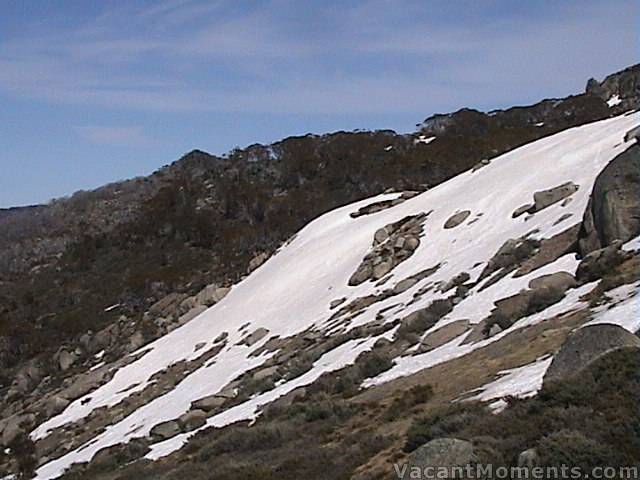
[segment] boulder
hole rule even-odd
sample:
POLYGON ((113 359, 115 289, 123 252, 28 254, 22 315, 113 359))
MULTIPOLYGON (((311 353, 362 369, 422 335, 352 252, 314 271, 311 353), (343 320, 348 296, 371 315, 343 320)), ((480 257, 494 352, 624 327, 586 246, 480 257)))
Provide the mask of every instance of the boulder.
POLYGON ((454 228, 458 226, 468 218, 471 213, 469 210, 464 210, 453 215, 446 221, 444 225, 444 229, 450 229, 454 228))
POLYGON ((154 315, 158 316, 163 315, 163 316, 172 315, 181 302, 187 297, 187 295, 173 292, 164 297, 155 303, 149 308, 149 312, 154 315))
POLYGON ((207 307, 203 305, 198 305, 193 308, 178 318, 178 325, 183 325, 189 322, 202 313, 207 310, 207 307))
POLYGON ((255 344, 263 338, 269 333, 269 330, 261 327, 257 329, 250 334, 243 338, 240 343, 249 346, 251 346, 255 344))
POLYGON ((75 353, 66 350, 62 350, 58 352, 56 361, 60 370, 64 372, 71 368, 76 361, 76 357, 75 353))
POLYGON ((181 433, 181 429, 178 421, 170 420, 159 424, 153 427, 150 432, 151 437, 157 441, 167 440, 165 439, 171 438, 181 433))
POLYGON ((191 403, 191 410, 200 410, 206 412, 214 410, 220 407, 225 403, 227 399, 221 396, 215 395, 212 395, 202 398, 191 403))
POLYGON ((516 208, 512 214, 512 218, 516 218, 528 212, 535 206, 531 204, 526 204, 516 208))
POLYGON ((45 407, 45 411, 48 417, 51 417, 60 413, 66 409, 70 402, 66 399, 60 396, 52 396, 46 400, 45 407))
POLYGON ((204 410, 195 409, 197 410, 191 410, 180 416, 178 420, 178 423, 182 431, 190 431, 198 428, 206 424, 207 414, 204 410))
POLYGON ((577 284, 575 277, 567 272, 562 271, 544 275, 533 279, 528 284, 529 288, 534 290, 548 288, 558 291, 565 292, 570 288, 574 288, 577 284))
MULTIPOLYGON (((435 439, 420 447, 411 454, 407 463, 407 468, 399 478, 405 479, 422 478, 425 467, 464 467, 468 465, 474 465, 478 462, 478 458, 474 451, 474 447, 470 442, 453 438, 441 438, 435 439), (421 474, 417 478, 415 475, 419 468, 421 474)), ((439 475, 438 478, 446 479, 451 478, 456 478, 452 469, 449 475, 439 475)))
POLYGON ((261 380, 272 376, 276 374, 278 370, 278 366, 270 366, 272 367, 267 367, 257 371, 252 376, 253 380, 261 380))
POLYGON ((546 208, 567 198, 575 193, 579 189, 578 185, 571 182, 567 182, 563 184, 546 190, 539 191, 534 193, 534 204, 528 211, 528 213, 536 213, 546 208))
POLYGON ((467 331, 470 327, 469 320, 457 320, 433 331, 422 340, 421 345, 419 349, 422 353, 439 347, 458 337, 467 331))
POLYGON ((544 382, 574 377, 597 360, 610 352, 624 348, 631 347, 640 349, 640 339, 620 326, 612 324, 591 324, 578 329, 569 335, 564 343, 556 354, 544 377, 544 382))
POLYGON ((576 277, 581 283, 585 283, 599 279, 604 275, 610 272, 616 267, 632 256, 632 253, 622 249, 622 242, 616 239, 612 244, 600 249, 593 251, 583 258, 578 267, 576 273, 576 277))
POLYGON ((526 468, 530 469, 539 466, 539 457, 535 449, 529 449, 524 451, 519 454, 517 462, 517 466, 521 468, 526 468))
POLYGON ((269 258, 269 254, 266 252, 261 252, 253 258, 251 259, 249 263, 248 270, 249 273, 253 271, 262 265, 269 258))
POLYGON ((639 125, 626 132, 624 139, 625 142, 630 142, 631 140, 635 140, 637 141, 640 137, 640 125, 639 125))
POLYGON ((624 243, 640 234, 640 167, 640 146, 636 143, 612 160, 597 177, 593 189, 590 201, 583 217, 579 243, 580 253, 584 256, 596 250, 607 246, 618 240, 624 243))
POLYGON ((418 283, 418 279, 409 277, 402 280, 396 284, 393 288, 393 294, 396 295, 404 292, 411 288, 418 283))
POLYGON ((213 284, 207 286, 196 295, 196 300, 197 304, 206 306, 208 307, 213 305, 221 300, 227 295, 231 288, 221 287, 213 284))
POLYGON ((27 432, 35 423, 37 417, 33 414, 17 414, 3 421, 2 434, 1 440, 3 445, 6 447, 10 445, 12 441, 20 435, 27 432))

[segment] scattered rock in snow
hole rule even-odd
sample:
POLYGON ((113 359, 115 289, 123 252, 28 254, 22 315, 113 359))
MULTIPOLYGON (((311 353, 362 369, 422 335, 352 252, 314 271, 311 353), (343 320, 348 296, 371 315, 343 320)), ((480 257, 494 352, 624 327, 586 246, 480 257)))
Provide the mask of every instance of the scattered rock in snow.
POLYGON ((578 191, 579 186, 570 181, 552 188, 534 193, 534 205, 527 212, 533 214, 539 212, 544 209, 567 198, 568 197, 578 191))
POLYGON ((516 218, 530 211, 534 206, 533 204, 526 204, 517 208, 512 214, 512 218, 516 218))
POLYGON ((386 200, 369 204, 350 214, 351 217, 354 218, 379 212, 403 203, 403 202, 420 194, 422 192, 414 191, 405 191, 397 198, 390 200, 386 200))
POLYGON ((263 338, 269 333, 268 329, 262 327, 257 329, 242 339, 240 343, 248 346, 252 346, 263 338))
POLYGON ((446 221, 444 225, 444 229, 450 229, 454 228, 458 226, 468 218, 471 213, 469 210, 464 210, 453 215, 446 221))

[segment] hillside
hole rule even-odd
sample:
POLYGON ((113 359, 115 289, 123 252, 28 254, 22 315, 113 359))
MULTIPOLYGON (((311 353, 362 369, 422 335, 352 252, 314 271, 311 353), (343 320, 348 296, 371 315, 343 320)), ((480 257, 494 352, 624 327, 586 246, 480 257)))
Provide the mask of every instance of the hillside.
POLYGON ((587 412, 607 410, 604 399, 618 394, 616 417, 624 411, 632 425, 640 419, 629 403, 639 389, 638 364, 637 313, 640 159, 637 104, 638 66, 589 85, 587 94, 488 114, 467 109, 426 119, 415 134, 360 132, 291 138, 269 146, 255 145, 220 158, 196 150, 147 179, 136 179, 38 207, 2 212, 3 254, 0 356, 5 374, 0 435, 7 450, 0 463, 7 473, 36 468, 35 478, 139 479, 144 478, 389 478, 394 460, 418 461, 421 445, 449 436, 470 444, 476 458, 500 464, 517 464, 521 453, 533 447, 543 462, 559 462, 564 453, 547 438, 577 446, 581 457, 610 459, 614 451, 621 465, 637 463, 637 436, 621 427, 613 435, 592 432, 601 427, 587 412), (532 427, 525 438, 503 425, 553 413, 561 397, 576 415, 554 415, 554 423, 532 427), (585 349, 576 359, 576 343, 585 349))

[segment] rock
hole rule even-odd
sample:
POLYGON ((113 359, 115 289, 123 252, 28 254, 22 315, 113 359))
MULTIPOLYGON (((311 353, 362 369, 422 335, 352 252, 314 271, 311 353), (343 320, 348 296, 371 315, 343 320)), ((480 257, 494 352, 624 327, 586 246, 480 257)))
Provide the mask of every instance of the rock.
POLYGON ((374 280, 377 280, 383 277, 392 270, 394 265, 392 260, 385 260, 373 266, 372 275, 371 275, 374 280))
POLYGON ((198 305, 190 310, 186 313, 178 318, 178 325, 183 325, 189 322, 202 313, 207 310, 207 307, 203 305, 198 305))
POLYGON ((214 344, 220 343, 224 341, 228 338, 228 332, 223 332, 217 336, 214 340, 214 344))
POLYGON ((346 298, 343 297, 343 298, 336 299, 331 301, 330 304, 330 309, 334 309, 346 301, 346 298))
POLYGON ((134 333, 131 337, 129 341, 129 351, 135 351, 142 347, 145 343, 145 339, 143 333, 138 331, 134 333))
POLYGON ((576 273, 576 277, 580 283, 585 283, 599 279, 604 275, 610 272, 616 267, 632 256, 632 252, 627 252, 622 249, 622 242, 618 241, 614 241, 611 245, 598 250, 593 251, 586 256, 579 264, 576 273))
POLYGON ((153 427, 150 432, 150 436, 156 441, 160 441, 168 439, 173 437, 181 433, 181 429, 179 424, 176 420, 171 420, 159 424, 153 427))
POLYGON ((104 379, 106 375, 106 370, 102 368, 90 371, 76 377, 71 385, 60 392, 61 397, 72 400, 76 399, 86 394, 96 388, 104 379))
POLYGON ((573 288, 578 284, 574 276, 567 272, 561 271, 541 276, 531 280, 528 285, 529 288, 535 290, 544 288, 548 288, 563 292, 566 292, 568 289, 573 288))
POLYGON ((584 215, 580 232, 579 246, 581 255, 585 256, 594 251, 607 246, 618 240, 624 243, 640 234, 640 165, 640 146, 636 143, 612 160, 596 178, 590 200, 584 215))
POLYGON ((393 288, 393 295, 397 295, 406 291, 411 288, 418 283, 418 280, 414 278, 405 278, 396 284, 393 288))
POLYGON ((63 372, 68 370, 76 361, 76 357, 75 353, 64 350, 60 350, 57 356, 57 360, 58 366, 63 372))
POLYGON ((489 329, 488 333, 488 337, 492 337, 498 334, 503 331, 502 327, 499 327, 501 326, 497 324, 493 324, 489 329))
POLYGON ((378 280, 384 277, 399 264, 410 257, 418 247, 420 243, 419 235, 422 231, 424 221, 429 214, 424 212, 416 215, 408 216, 398 221, 377 230, 374 235, 373 248, 365 257, 347 283, 351 286, 355 286, 370 280, 378 280))
POLYGON ((196 429, 206 424, 207 414, 204 410, 195 409, 197 410, 191 410, 184 414, 179 417, 178 422, 182 431, 188 431, 196 429))
POLYGON ((168 316, 174 313, 176 308, 180 303, 183 300, 187 297, 187 295, 176 293, 174 292, 164 297, 155 303, 149 308, 149 312, 157 316, 163 315, 168 316))
POLYGON ((535 449, 529 449, 520 453, 518 457, 517 466, 521 468, 526 468, 530 469, 539 466, 539 457, 535 449))
POLYGON ((464 210, 453 215, 446 221, 444 225, 444 229, 450 229, 454 228, 458 226, 468 218, 471 213, 469 210, 464 210))
POLYGON ((268 334, 269 330, 261 327, 257 329, 250 334, 243 338, 240 343, 249 346, 251 346, 258 342, 268 334))
POLYGON ((179 310, 181 315, 187 312, 198 305, 198 302, 196 296, 192 296, 185 298, 180 304, 180 308, 179 310))
MULTIPOLYGON (((420 447, 411 454, 407 463, 408 467, 400 478, 404 479, 423 478, 424 469, 427 467, 463 467, 476 464, 478 459, 474 451, 473 445, 467 441, 451 438, 440 438, 435 439, 420 447), (421 473, 417 478, 415 474, 418 468, 421 473)), ((457 478, 455 475, 440 475, 437 477, 442 479, 457 478)))
POLYGON ((626 133, 624 137, 624 141, 626 142, 630 142, 630 141, 635 139, 637 141, 640 137, 640 125, 633 128, 627 132, 626 133))
POLYGON ((577 248, 578 234, 581 225, 575 225, 550 238, 545 238, 540 241, 539 248, 532 256, 523 262, 514 275, 514 277, 525 275, 554 261, 566 254, 571 252, 575 252, 577 248))
POLYGON ((66 409, 70 402, 66 399, 62 397, 58 396, 54 396, 47 399, 45 405, 45 411, 48 417, 51 417, 60 413, 66 409))
POLYGON ((278 366, 273 366, 265 368, 264 368, 255 372, 252 377, 254 381, 261 380, 269 377, 276 374, 278 370, 278 366))
POLYGON ((196 295, 196 301, 199 305, 203 305, 208 307, 213 305, 223 299, 227 295, 231 288, 221 287, 213 284, 207 286, 196 295))
POLYGON ((195 401, 191 403, 191 410, 200 410, 206 412, 214 410, 222 406, 226 402, 227 398, 217 395, 211 395, 195 401))
POLYGON ((572 182, 568 182, 561 185, 545 190, 534 193, 534 205, 528 211, 528 213, 536 213, 552 205, 561 201, 574 194, 580 187, 572 182))
POLYGON ((569 378, 578 374, 604 355, 616 350, 629 347, 640 349, 640 339, 620 326, 609 324, 591 324, 578 329, 569 335, 554 358, 544 377, 544 382, 569 378))
POLYGON ((374 244, 378 244, 382 243, 387 240, 389 236, 389 232, 388 232, 386 227, 384 227, 377 230, 374 235, 374 244))
POLYGON ((267 261, 270 255, 266 252, 262 252, 260 253, 250 260, 248 268, 248 273, 249 273, 255 270, 267 261))
POLYGON ((457 320, 442 327, 432 332, 423 339, 419 348, 422 353, 439 347, 460 336, 468 330, 470 325, 468 320, 457 320))
POLYGON ((6 447, 10 445, 13 440, 23 433, 27 433, 30 428, 35 424, 36 418, 35 414, 25 414, 21 415, 17 414, 3 421, 2 436, 2 444, 6 447))
POLYGON ((534 207, 534 205, 532 204, 526 204, 517 208, 512 214, 512 218, 516 218, 526 213, 534 207))

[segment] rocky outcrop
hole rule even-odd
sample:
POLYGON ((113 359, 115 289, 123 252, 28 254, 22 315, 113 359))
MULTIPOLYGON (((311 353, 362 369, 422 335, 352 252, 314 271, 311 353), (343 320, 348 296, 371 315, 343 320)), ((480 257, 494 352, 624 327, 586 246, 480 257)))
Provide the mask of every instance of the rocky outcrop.
POLYGON ((596 179, 589 204, 583 218, 579 241, 580 253, 584 256, 593 251, 610 245, 613 241, 618 240, 625 242, 640 235, 640 183, 640 145, 634 144, 621 154, 615 157, 599 175, 596 179))
POLYGON ((367 254, 349 280, 349 286, 356 286, 368 280, 378 280, 385 276, 399 264, 412 256, 420 244, 420 237, 423 227, 423 222, 429 214, 424 213, 406 217, 399 221, 384 227, 375 232, 372 251, 367 254))
POLYGON ((640 349, 640 339, 620 326, 609 324, 593 324, 578 329, 570 335, 555 356, 544 377, 544 382, 564 379, 577 375, 600 358, 613 351, 628 347, 640 349))

